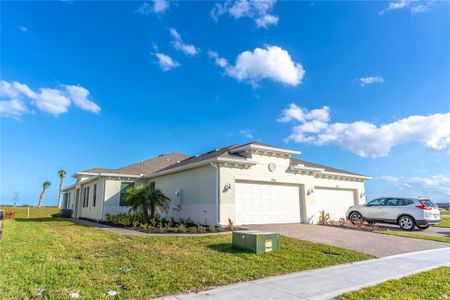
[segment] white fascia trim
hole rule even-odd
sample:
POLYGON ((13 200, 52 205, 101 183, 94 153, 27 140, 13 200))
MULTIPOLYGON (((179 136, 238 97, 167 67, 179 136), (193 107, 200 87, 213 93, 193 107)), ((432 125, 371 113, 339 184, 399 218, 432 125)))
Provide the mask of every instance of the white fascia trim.
POLYGON ((228 162, 241 164, 252 165, 257 164, 257 161, 253 159, 236 159, 223 157, 219 157, 214 161, 221 162, 228 162))
POLYGON ((300 170, 301 172, 301 170, 317 172, 322 172, 326 170, 322 168, 320 168, 308 167, 302 164, 297 165, 291 167, 296 170, 300 170))
POLYGON ((109 177, 122 178, 126 178, 137 179, 142 177, 142 175, 121 174, 107 173, 99 173, 95 176, 90 178, 88 178, 80 182, 79 183, 80 186, 87 183, 94 181, 102 177, 109 177))
POLYGON ((82 172, 78 172, 74 174, 71 176, 75 178, 80 175, 94 176, 101 176, 120 177, 126 177, 137 178, 142 176, 145 174, 138 175, 132 174, 128 174, 110 173, 106 173, 100 172, 100 173, 82 172))
POLYGON ((280 153, 284 153, 293 155, 297 155, 301 154, 301 152, 292 150, 285 149, 274 147, 265 146, 253 144, 248 144, 250 145, 247 145, 236 148, 230 150, 231 153, 239 152, 247 150, 257 150, 270 151, 280 153))
POLYGON ((358 178, 367 180, 368 179, 372 179, 372 177, 365 176, 352 174, 342 173, 332 172, 326 171, 322 171, 324 172, 320 172, 319 175, 329 175, 345 177, 358 178))

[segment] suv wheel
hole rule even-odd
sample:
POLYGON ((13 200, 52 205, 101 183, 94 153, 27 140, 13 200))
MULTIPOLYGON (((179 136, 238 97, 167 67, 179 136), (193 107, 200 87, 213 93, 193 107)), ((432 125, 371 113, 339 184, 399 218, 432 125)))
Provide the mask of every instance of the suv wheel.
POLYGON ((403 216, 399 218, 398 224, 402 230, 411 231, 413 230, 415 226, 415 222, 414 219, 408 216, 403 216))
POLYGON ((361 221, 363 220, 362 215, 358 212, 353 212, 351 213, 349 218, 352 223, 352 224, 356 224, 361 221))

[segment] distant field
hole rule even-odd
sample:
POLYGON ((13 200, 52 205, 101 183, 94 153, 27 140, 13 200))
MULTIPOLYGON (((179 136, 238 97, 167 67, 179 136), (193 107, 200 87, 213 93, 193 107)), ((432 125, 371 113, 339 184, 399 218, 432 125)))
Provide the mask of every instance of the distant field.
MULTIPOLYGON (((34 207, 29 207, 30 213, 30 218, 42 218, 49 217, 53 214, 57 213, 60 210, 56 207, 40 207, 42 208, 34 207)), ((26 207, 18 207, 0 206, 0 210, 4 210, 5 212, 10 211, 15 211, 16 215, 16 218, 27 218, 28 214, 28 208, 26 207)))

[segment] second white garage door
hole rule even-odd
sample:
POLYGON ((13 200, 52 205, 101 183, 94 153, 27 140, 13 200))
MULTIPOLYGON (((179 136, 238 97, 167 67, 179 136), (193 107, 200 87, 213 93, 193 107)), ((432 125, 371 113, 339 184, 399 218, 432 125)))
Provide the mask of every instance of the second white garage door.
POLYGON ((264 224, 287 223, 300 223, 300 201, 299 186, 252 183, 236 183, 235 188, 236 225, 247 224, 264 224))
POLYGON ((349 207, 355 204, 354 195, 354 190, 333 189, 329 189, 316 187, 314 190, 314 205, 309 206, 307 207, 308 215, 314 215, 313 220, 316 224, 318 220, 319 211, 325 211, 329 213, 332 220, 338 221, 341 218, 345 218, 345 215, 348 208, 349 207))

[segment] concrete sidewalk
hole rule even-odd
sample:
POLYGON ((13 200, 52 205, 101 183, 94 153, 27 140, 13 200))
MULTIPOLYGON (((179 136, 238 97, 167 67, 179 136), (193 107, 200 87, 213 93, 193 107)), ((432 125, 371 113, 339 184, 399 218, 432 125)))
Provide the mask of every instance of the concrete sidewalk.
POLYGON ((296 273, 226 286, 196 293, 172 296, 160 299, 172 300, 181 299, 218 299, 222 300, 235 299, 331 299, 343 293, 378 284, 390 279, 394 279, 425 271, 442 266, 450 266, 450 247, 446 248, 435 249, 396 255, 377 259, 296 273))

